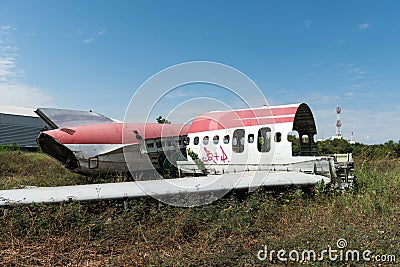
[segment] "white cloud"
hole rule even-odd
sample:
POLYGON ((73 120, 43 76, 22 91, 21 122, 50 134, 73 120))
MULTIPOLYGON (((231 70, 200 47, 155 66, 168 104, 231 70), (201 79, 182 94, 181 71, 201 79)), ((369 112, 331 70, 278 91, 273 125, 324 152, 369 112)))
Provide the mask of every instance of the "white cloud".
POLYGON ((330 44, 330 46, 335 47, 341 46, 345 45, 346 41, 343 39, 334 39, 336 40, 332 40, 330 44))
POLYGON ((354 75, 350 78, 354 80, 358 79, 361 79, 365 77, 363 76, 367 73, 360 67, 353 67, 355 68, 351 68, 347 71, 352 75, 354 75))
POLYGON ((370 26, 370 24, 366 23, 362 23, 364 24, 360 24, 359 27, 360 30, 365 30, 369 28, 370 26))
POLYGON ((310 103, 324 104, 333 103, 337 100, 339 99, 339 97, 335 95, 329 95, 323 94, 316 92, 311 92, 304 98, 305 102, 310 103))
POLYGON ((344 96, 355 99, 356 97, 359 101, 362 98, 366 99, 367 98, 375 98, 378 96, 373 92, 364 92, 366 91, 358 92, 354 92, 350 91, 345 93, 344 96))
POLYGON ((13 30, 17 29, 9 25, 2 25, 1 27, 0 25, 0 29, 3 30, 13 30))
POLYGON ((346 65, 348 80, 349 85, 348 85, 344 88, 350 88, 355 89, 359 88, 366 87, 376 84, 380 81, 376 79, 363 67, 357 66, 356 66, 352 64, 347 64, 349 65, 346 65))
POLYGON ((354 68, 350 68, 349 71, 351 73, 355 73, 353 72, 357 73, 360 73, 361 69, 360 67, 356 67, 354 68))
MULTIPOLYGON (((393 140, 397 141, 400 140, 399 131, 400 133, 400 117, 396 111, 387 111, 357 110, 342 109, 341 119, 342 123, 341 131, 345 139, 350 139, 351 132, 354 132, 354 141, 369 144, 383 143, 389 140, 393 140)), ((332 106, 332 109, 317 110, 313 110, 318 130, 318 137, 326 139, 336 134, 336 117, 335 106, 332 106)))
POLYGON ((49 96, 41 89, 21 84, 12 84, 0 83, 0 96, 1 94, 0 103, 2 105, 17 106, 21 107, 36 108, 42 106, 47 106, 51 105, 52 98, 49 96))
POLYGON ((16 59, 18 47, 14 45, 12 38, 10 38, 10 32, 7 30, 15 30, 11 26, 7 25, 5 26, 0 26, 0 39, 2 39, 0 45, 0 82, 9 82, 18 76, 18 71, 16 68, 16 59))
POLYGON ((348 92, 343 95, 350 97, 354 96, 354 93, 352 92, 348 92))
POLYGON ((164 96, 167 98, 173 98, 171 99, 186 97, 194 96, 194 94, 193 92, 188 90, 184 91, 184 90, 175 89, 169 92, 164 96))
POLYGON ((82 41, 85 43, 89 43, 93 41, 93 38, 89 38, 82 41))
POLYGON ((7 57, 1 57, 1 54, 0 56, 0 82, 7 82, 12 78, 16 77, 17 75, 15 58, 7 57))
POLYGON ((24 84, 20 80, 22 77, 23 72, 17 67, 17 52, 18 48, 13 40, 11 32, 16 29, 8 25, 0 26, 0 37, 2 41, 0 44, 0 104, 2 105, 17 106, 35 108, 39 106, 48 106, 52 99, 41 89, 24 84))
MULTIPOLYGON (((84 43, 90 43, 97 39, 98 38, 106 33, 106 30, 102 30, 90 36, 83 40, 84 43)), ((78 34, 81 35, 84 33, 80 30, 78 30, 78 34)))
POLYGON ((11 33, 12 31, 16 30, 16 28, 12 26, 8 25, 1 25, 0 27, 0 31, 2 34, 6 34, 7 35, 11 33))
POLYGON ((359 88, 364 86, 364 84, 363 83, 360 83, 356 84, 352 84, 346 87, 347 88, 359 88))

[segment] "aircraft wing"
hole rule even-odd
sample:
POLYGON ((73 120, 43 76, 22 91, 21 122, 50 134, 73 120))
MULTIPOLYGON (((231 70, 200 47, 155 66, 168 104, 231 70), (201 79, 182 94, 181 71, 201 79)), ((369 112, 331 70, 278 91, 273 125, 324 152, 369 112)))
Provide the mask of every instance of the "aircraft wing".
POLYGON ((116 199, 137 198, 150 196, 154 196, 158 199, 166 201, 171 200, 171 196, 178 200, 180 196, 196 195, 196 200, 190 203, 181 202, 183 206, 197 205, 201 205, 204 198, 199 197, 201 194, 208 195, 211 199, 215 198, 215 194, 208 194, 212 192, 230 191, 230 189, 255 190, 254 186, 274 187, 279 186, 301 185, 305 186, 309 185, 313 185, 321 181, 327 184, 332 181, 328 178, 323 176, 298 172, 293 172, 283 171, 279 172, 269 171, 251 171, 249 172, 233 173, 218 175, 210 175, 203 177, 192 177, 168 179, 116 183, 94 184, 54 187, 39 187, 20 189, 0 190, 0 206, 10 205, 16 203, 25 204, 34 203, 46 203, 67 202, 71 200, 86 201, 104 199, 116 199))
POLYGON ((34 112, 40 117, 54 129, 61 128, 66 128, 74 126, 78 126, 96 124, 103 124, 116 123, 117 121, 92 111, 83 111, 63 109, 49 108, 39 108, 34 112))

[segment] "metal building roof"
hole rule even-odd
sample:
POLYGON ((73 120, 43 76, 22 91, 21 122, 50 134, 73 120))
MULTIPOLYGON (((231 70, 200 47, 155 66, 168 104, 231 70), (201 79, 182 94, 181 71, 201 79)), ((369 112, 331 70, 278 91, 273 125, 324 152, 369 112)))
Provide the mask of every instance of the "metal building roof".
POLYGON ((33 109, 9 106, 0 105, 0 145, 5 145, 13 143, 21 147, 37 147, 36 138, 44 127, 49 127, 38 115, 36 115, 33 109))
POLYGON ((33 117, 38 117, 38 116, 34 111, 34 109, 18 107, 10 106, 0 105, 0 114, 4 114, 20 116, 33 117))

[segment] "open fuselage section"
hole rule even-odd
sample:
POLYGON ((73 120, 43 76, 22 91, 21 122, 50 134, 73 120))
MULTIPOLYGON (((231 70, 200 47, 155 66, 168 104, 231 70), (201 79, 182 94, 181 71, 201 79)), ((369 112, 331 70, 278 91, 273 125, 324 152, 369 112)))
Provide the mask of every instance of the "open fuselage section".
MULTIPOLYGON (((275 164, 281 165, 312 160, 317 152, 315 139, 316 131, 314 119, 310 109, 306 104, 297 104, 246 110, 211 112, 200 115, 191 125, 188 135, 190 142, 187 148, 197 154, 206 167, 216 173, 222 173, 228 170, 235 171, 259 170, 275 164)), ((189 157, 188 162, 180 162, 180 167, 186 170, 196 164, 189 157)))

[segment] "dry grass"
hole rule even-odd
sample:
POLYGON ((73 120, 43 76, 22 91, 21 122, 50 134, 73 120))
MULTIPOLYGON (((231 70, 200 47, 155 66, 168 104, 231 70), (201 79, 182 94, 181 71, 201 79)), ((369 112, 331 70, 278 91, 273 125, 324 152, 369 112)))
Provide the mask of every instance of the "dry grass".
MULTIPOLYGON (((311 249, 319 251, 329 246, 336 247, 336 241, 340 238, 346 238, 351 249, 370 250, 375 254, 395 254, 399 266, 400 230, 400 165, 398 160, 387 160, 381 162, 362 160, 356 162, 358 179, 357 190, 343 194, 334 190, 319 190, 309 193, 296 188, 277 191, 260 189, 244 198, 240 195, 232 194, 210 205, 193 208, 181 208, 168 206, 152 199, 129 200, 129 209, 124 209, 122 202, 110 201, 87 203, 68 203, 51 205, 8 206, 6 214, 1 218, 0 239, 0 265, 5 266, 249 266, 267 264, 257 259, 257 252, 265 245, 272 249, 300 250, 311 249)), ((12 163, 12 170, 18 170, 13 179, 2 183, 4 188, 27 183, 22 174, 30 174, 31 179, 41 181, 40 174, 52 171, 60 172, 60 180, 63 172, 61 167, 43 155, 32 155, 18 154, 11 157, 22 158, 12 163), (23 170, 28 165, 32 169, 37 162, 46 163, 43 170, 23 170)), ((362 266, 353 262, 330 262, 326 260, 318 263, 308 262, 302 266, 362 266)), ((66 172, 65 180, 75 183, 76 176, 66 172)), ((297 266, 301 263, 284 264, 276 262, 273 266, 297 266)), ((5 162, 0 162, 1 170, 7 169, 5 162)), ((379 266, 375 261, 363 266, 379 266)))

